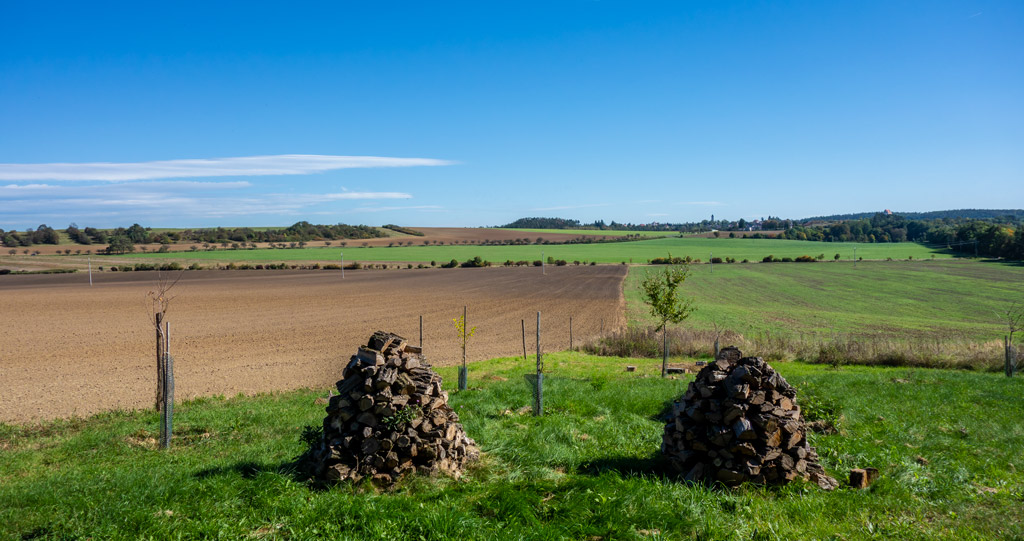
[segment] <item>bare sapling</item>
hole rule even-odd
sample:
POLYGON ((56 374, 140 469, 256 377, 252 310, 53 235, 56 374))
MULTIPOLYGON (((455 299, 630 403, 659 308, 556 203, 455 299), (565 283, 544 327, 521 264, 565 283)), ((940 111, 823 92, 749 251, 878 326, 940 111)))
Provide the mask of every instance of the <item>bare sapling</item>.
POLYGON ((996 311, 996 314, 1006 328, 1008 333, 1005 345, 1005 373, 1009 378, 1017 371, 1016 354, 1014 346, 1014 334, 1024 330, 1024 305, 1015 301, 1003 311, 996 311))
POLYGON ((184 274, 182 270, 176 277, 172 278, 159 273, 153 289, 146 293, 146 297, 151 313, 151 323, 155 326, 156 336, 156 356, 157 378, 155 405, 156 412, 162 411, 164 399, 164 357, 166 345, 166 339, 164 332, 166 315, 173 300, 176 296, 171 294, 172 290, 184 274))
POLYGON ((724 328, 719 325, 716 320, 713 319, 712 321, 714 341, 714 347, 713 358, 717 360, 720 350, 720 340, 724 332, 724 328))
POLYGON ((459 374, 459 390, 463 390, 467 389, 468 379, 467 354, 466 353, 468 340, 474 335, 477 327, 466 327, 466 309, 464 306, 464 313, 461 317, 453 318, 454 327, 459 337, 462 351, 462 363, 459 374))

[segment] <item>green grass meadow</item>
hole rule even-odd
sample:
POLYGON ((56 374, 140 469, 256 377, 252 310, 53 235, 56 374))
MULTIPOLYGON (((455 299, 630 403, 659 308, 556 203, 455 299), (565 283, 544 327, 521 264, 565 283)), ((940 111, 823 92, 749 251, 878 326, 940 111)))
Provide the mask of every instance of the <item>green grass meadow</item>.
MULTIPOLYGON (((1024 379, 976 372, 866 367, 831 368, 797 363, 777 363, 778 370, 801 390, 798 399, 809 417, 835 420, 841 433, 810 436, 827 470, 841 480, 852 467, 877 467, 882 477, 868 490, 839 489, 830 493, 798 482, 783 488, 744 487, 735 489, 689 485, 664 474, 657 457, 663 423, 657 419, 668 403, 682 393, 689 379, 656 378, 658 362, 559 353, 546 356, 545 417, 518 413, 532 401, 524 376, 533 362, 506 358, 472 364, 469 391, 452 393, 451 402, 484 456, 461 480, 412 478, 390 493, 366 485, 313 489, 289 467, 304 450, 299 438, 303 426, 321 423, 324 409, 313 402, 327 390, 307 390, 246 397, 203 399, 177 405, 175 447, 167 453, 153 447, 159 417, 149 412, 112 412, 89 418, 22 426, 0 425, 0 537, 7 539, 118 539, 217 538, 240 539, 737 539, 1018 539, 1024 536, 1024 422, 1024 379), (622 371, 626 363, 641 366, 635 374, 622 371)), ((455 368, 442 368, 446 383, 454 381, 455 368)))
POLYGON ((494 229, 506 231, 519 231, 525 233, 552 233, 576 235, 605 236, 619 236, 636 235, 642 237, 658 238, 663 237, 675 237, 680 235, 675 231, 638 231, 616 230, 580 229, 554 229, 532 228, 494 228, 494 229))
MULTIPOLYGON (((1002 263, 962 260, 864 261, 854 266, 852 262, 743 264, 691 265, 691 275, 683 287, 687 295, 693 297, 696 310, 684 325, 708 329, 714 324, 745 334, 759 333, 828 335, 833 332, 846 334, 961 339, 977 341, 1001 340, 1006 331, 996 314, 1014 301, 1024 305, 1024 266, 1002 263)), ((650 273, 662 271, 659 266, 633 266, 624 285, 629 321, 646 324, 653 322, 643 301, 640 283, 650 273)))
POLYGON ((832 243, 775 239, 681 238, 676 237, 624 242, 581 244, 490 246, 469 245, 378 247, 362 247, 360 241, 348 241, 348 246, 317 247, 288 249, 219 250, 211 251, 177 251, 166 253, 137 253, 119 257, 162 259, 252 262, 277 261, 337 261, 343 251, 346 261, 384 262, 389 261, 430 262, 464 261, 477 256, 498 264, 507 260, 530 261, 546 258, 603 263, 641 263, 670 254, 676 257, 690 257, 707 261, 711 256, 759 261, 770 254, 778 258, 824 254, 830 260, 838 252, 842 259, 852 260, 856 249, 858 259, 906 259, 947 258, 951 256, 915 243, 832 243))

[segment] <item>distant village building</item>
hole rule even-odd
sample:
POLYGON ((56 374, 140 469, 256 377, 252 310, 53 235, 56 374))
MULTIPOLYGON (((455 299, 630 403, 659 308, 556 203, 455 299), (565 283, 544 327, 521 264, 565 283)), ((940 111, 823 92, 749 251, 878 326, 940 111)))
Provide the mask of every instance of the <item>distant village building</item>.
POLYGON ((891 215, 893 214, 891 210, 887 209, 885 209, 884 212, 885 215, 891 215))

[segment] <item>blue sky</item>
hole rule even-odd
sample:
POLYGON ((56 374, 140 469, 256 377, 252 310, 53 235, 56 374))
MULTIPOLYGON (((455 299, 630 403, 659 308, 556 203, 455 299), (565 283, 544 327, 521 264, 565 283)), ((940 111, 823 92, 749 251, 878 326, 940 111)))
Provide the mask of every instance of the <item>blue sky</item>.
POLYGON ((887 209, 908 210, 1024 207, 1024 2, 667 2, 553 0, 508 2, 152 3, 0 3, 0 228, 131 225, 134 221, 147 226, 287 225, 299 222, 479 226, 535 215, 639 223, 725 218, 796 217, 887 209))

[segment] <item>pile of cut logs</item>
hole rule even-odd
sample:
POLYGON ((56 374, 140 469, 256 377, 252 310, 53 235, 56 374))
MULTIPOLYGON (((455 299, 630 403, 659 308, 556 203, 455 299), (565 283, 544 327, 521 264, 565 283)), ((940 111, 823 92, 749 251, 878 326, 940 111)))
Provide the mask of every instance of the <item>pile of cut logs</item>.
POLYGON ((442 379, 426 362, 419 347, 412 346, 398 335, 379 331, 374 333, 365 347, 360 347, 343 372, 343 379, 336 384, 339 394, 330 398, 323 424, 323 435, 307 455, 307 466, 313 476, 326 481, 359 481, 368 477, 381 486, 393 484, 406 474, 415 471, 424 474, 444 473, 458 477, 468 461, 477 458, 479 453, 474 442, 467 437, 457 415, 448 404, 448 393, 442 390, 442 379))
POLYGON ((662 453, 677 473, 694 482, 719 482, 732 486, 747 482, 766 484, 785 484, 799 476, 828 490, 838 487, 837 481, 827 475, 818 462, 818 456, 806 439, 807 427, 796 400, 796 389, 760 357, 743 357, 738 348, 728 347, 721 350, 716 360, 702 368, 682 398, 674 403, 672 414, 663 434, 662 453))

